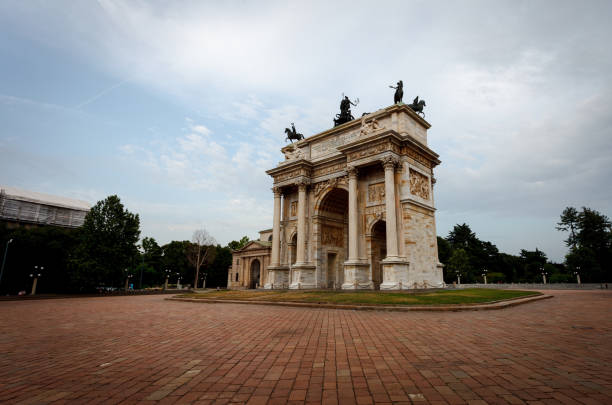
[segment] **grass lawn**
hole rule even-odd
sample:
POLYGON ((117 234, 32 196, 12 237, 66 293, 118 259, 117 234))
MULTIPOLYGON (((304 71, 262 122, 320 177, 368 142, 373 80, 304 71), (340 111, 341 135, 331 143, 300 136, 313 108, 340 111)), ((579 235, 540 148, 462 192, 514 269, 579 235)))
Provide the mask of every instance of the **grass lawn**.
POLYGON ((475 304, 528 296, 539 295, 541 293, 530 291, 487 289, 475 289, 447 290, 441 290, 430 292, 391 292, 369 291, 346 292, 342 291, 314 291, 278 290, 274 291, 234 290, 213 291, 199 294, 182 294, 177 297, 186 298, 224 300, 235 300, 289 302, 324 303, 363 305, 437 305, 460 304, 475 304))

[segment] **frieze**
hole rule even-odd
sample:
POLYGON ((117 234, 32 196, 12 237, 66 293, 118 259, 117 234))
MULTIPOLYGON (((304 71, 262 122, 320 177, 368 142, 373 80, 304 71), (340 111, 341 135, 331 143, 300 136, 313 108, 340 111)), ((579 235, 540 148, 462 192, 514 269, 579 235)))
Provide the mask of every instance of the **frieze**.
POLYGON ((429 200, 429 184, 428 177, 414 170, 410 169, 409 173, 410 185, 410 190, 411 194, 418 196, 426 200, 429 200))
POLYGON ((322 176, 336 172, 341 171, 345 169, 346 165, 345 163, 338 163, 333 165, 324 167, 318 168, 314 170, 314 177, 318 177, 322 176))
POLYGON ((275 176, 275 182, 281 182, 301 175, 304 176, 308 176, 309 174, 307 170, 302 168, 292 170, 288 172, 282 173, 275 176))
POLYGON ((386 151, 392 151, 397 153, 401 152, 399 146, 393 143, 389 142, 383 142, 376 145, 369 145, 362 149, 357 151, 348 153, 347 156, 347 160, 351 161, 367 157, 386 151))
POLYGON ((411 148, 407 146, 403 146, 401 149, 401 154, 409 157, 429 168, 431 168, 431 164, 430 160, 415 151, 411 148))

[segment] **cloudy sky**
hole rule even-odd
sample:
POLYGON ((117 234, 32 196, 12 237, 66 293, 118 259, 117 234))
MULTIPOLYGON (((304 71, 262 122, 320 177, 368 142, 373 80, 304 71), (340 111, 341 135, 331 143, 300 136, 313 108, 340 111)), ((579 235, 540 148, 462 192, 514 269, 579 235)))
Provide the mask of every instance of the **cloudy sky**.
POLYGON ((555 224, 564 206, 589 206, 612 217, 612 2, 534 1, 259 2, 147 1, 42 1, 0 1, 0 184, 97 202, 109 194, 118 194, 129 209, 140 214, 143 236, 152 236, 162 243, 175 239, 189 239, 194 229, 205 227, 221 244, 272 226, 271 180, 264 172, 282 160, 283 130, 291 121, 307 136, 331 127, 342 93, 361 99, 354 116, 392 104, 393 90, 386 86, 403 79, 406 101, 417 95, 426 100, 430 147, 441 155, 442 164, 435 170, 438 235, 445 236, 455 223, 468 223, 481 239, 490 240, 508 254, 537 247, 559 262, 567 251, 555 224))

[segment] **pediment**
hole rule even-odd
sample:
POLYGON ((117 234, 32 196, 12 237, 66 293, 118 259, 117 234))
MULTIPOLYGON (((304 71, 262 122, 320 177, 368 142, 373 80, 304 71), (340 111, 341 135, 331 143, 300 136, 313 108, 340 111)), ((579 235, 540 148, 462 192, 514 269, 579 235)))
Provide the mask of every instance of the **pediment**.
POLYGON ((234 251, 237 252, 244 252, 254 250, 266 249, 270 249, 271 247, 271 242, 265 242, 257 240, 256 240, 248 242, 242 249, 241 249, 234 251))

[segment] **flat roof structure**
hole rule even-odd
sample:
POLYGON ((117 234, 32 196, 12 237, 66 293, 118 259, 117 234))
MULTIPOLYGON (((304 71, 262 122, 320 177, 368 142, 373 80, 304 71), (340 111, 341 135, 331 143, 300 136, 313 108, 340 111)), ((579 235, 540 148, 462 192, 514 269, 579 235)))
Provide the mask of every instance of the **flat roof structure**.
POLYGON ((86 215, 90 208, 90 204, 85 201, 14 188, 15 187, 0 186, 0 221, 6 223, 10 226, 31 225, 47 225, 74 228, 82 226, 86 215))

